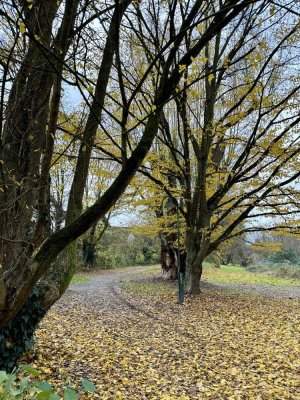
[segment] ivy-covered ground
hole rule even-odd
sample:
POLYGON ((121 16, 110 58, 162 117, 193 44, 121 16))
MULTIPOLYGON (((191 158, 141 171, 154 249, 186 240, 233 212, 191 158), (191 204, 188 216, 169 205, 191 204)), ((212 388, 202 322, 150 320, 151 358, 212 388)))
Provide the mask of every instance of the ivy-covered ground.
MULTIPOLYGON (((275 400, 279 399, 300 400, 300 312, 298 299, 264 297, 213 286, 213 274, 222 274, 222 270, 208 273, 200 297, 196 299, 189 299, 181 306, 176 304, 176 285, 161 280, 159 268, 139 268, 104 272, 88 281, 73 285, 66 295, 50 312, 38 331, 36 345, 30 360, 36 368, 43 371, 42 378, 60 386, 67 380, 79 381, 84 377, 94 382, 99 393, 86 398, 119 400, 123 399, 134 400, 192 399, 275 400)), ((293 288, 295 293, 300 290, 295 284, 293 288)))

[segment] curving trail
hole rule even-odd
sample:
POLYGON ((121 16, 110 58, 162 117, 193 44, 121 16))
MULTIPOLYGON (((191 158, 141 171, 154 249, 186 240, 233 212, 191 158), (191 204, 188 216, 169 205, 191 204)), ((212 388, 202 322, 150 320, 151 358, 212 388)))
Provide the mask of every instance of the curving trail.
MULTIPOLYGON (((148 275, 149 267, 146 266, 142 267, 133 267, 124 269, 108 270, 102 270, 99 274, 93 275, 89 281, 71 285, 64 298, 72 296, 81 298, 81 300, 91 302, 98 305, 101 310, 120 310, 120 307, 128 307, 128 302, 123 303, 124 299, 121 288, 124 281, 129 280, 138 280, 148 275)), ((273 298, 300 299, 300 284, 297 286, 287 286, 243 284, 234 284, 214 283, 203 281, 202 288, 207 289, 227 291, 231 293, 244 293, 253 295, 273 298)), ((155 275, 159 276, 159 266, 155 275)))
POLYGON ((83 377, 95 383, 98 391, 96 395, 81 397, 82 400, 247 400, 299 400, 300 340, 299 287, 288 287, 237 285, 215 285, 203 282, 203 293, 196 299, 187 299, 182 306, 176 303, 177 283, 162 282, 159 268, 136 267, 121 270, 103 271, 91 276, 89 281, 72 285, 62 298, 50 311, 38 330, 32 364, 44 373, 43 377, 60 388, 71 376, 73 381, 79 383, 83 377), (248 290, 256 296, 245 294, 248 290))

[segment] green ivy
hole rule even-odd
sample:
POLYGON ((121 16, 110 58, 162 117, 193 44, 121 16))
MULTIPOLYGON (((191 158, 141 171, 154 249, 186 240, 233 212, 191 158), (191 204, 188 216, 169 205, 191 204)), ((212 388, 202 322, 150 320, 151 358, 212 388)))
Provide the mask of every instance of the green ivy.
POLYGON ((0 370, 4 370, 10 373, 15 368, 20 357, 29 349, 34 345, 34 333, 39 323, 44 316, 46 312, 40 305, 40 297, 38 291, 33 291, 27 302, 17 316, 4 328, 0 329, 0 370))
POLYGON ((14 370, 11 374, 4 371, 0 371, 0 400, 34 400, 32 399, 41 400, 77 400, 80 398, 80 394, 88 392, 88 393, 92 393, 96 391, 96 389, 93 383, 85 379, 83 379, 79 388, 75 388, 68 385, 58 392, 61 394, 57 394, 49 383, 45 381, 39 381, 35 379, 41 373, 34 369, 29 365, 21 367, 21 371, 14 370), (22 378, 18 378, 18 372, 22 372, 22 376, 25 372, 28 375, 22 378))

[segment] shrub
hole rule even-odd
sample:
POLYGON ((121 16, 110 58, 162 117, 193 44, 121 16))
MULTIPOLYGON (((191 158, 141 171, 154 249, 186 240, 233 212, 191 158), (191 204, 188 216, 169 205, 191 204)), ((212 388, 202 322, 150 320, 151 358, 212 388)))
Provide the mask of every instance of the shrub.
POLYGON ((129 228, 109 227, 103 236, 97 247, 97 263, 95 263, 95 267, 106 269, 110 269, 144 264, 145 265, 159 262, 160 258, 160 242, 158 238, 150 238, 146 236, 135 234, 133 234, 129 228))
POLYGON ((58 395, 47 381, 39 381, 34 379, 41 373, 28 365, 22 367, 20 371, 15 370, 11 374, 4 371, 0 371, 0 400, 61 400, 61 399, 68 400, 78 400, 85 391, 91 393, 96 391, 95 385, 89 381, 85 379, 82 380, 81 387, 76 390, 68 385, 62 389, 58 395), (27 376, 20 378, 18 376, 21 371, 25 372, 27 376))
POLYGON ((282 264, 276 268, 275 273, 276 276, 281 277, 295 279, 300 279, 300 266, 298 265, 284 264, 282 264))
POLYGON ((270 260, 262 260, 258 263, 254 263, 248 266, 247 269, 248 271, 256 273, 266 273, 278 277, 293 279, 300 279, 300 265, 298 264, 294 265, 289 262, 284 262, 278 263, 274 262, 270 262, 270 260))
POLYGON ((269 258, 269 260, 275 263, 289 262, 293 264, 298 264, 299 260, 299 258, 296 253, 293 250, 283 249, 279 251, 272 254, 269 258))

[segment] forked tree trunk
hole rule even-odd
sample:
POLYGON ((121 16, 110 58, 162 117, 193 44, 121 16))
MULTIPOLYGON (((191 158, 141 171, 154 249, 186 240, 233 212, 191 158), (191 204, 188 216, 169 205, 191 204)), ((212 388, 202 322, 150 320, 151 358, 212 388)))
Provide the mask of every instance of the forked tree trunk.
POLYGON ((3 161, 0 183, 2 188, 0 197, 2 209, 0 235, 0 262, 5 266, 5 272, 0 277, 0 311, 1 315, 0 326, 0 369, 12 370, 20 357, 32 343, 33 334, 39 322, 49 308, 41 303, 47 291, 38 286, 33 290, 29 290, 23 306, 16 315, 6 321, 4 316, 9 313, 8 297, 13 298, 18 289, 21 276, 23 280, 29 279, 35 264, 29 264, 34 250, 44 240, 49 231, 48 205, 49 197, 49 172, 51 164, 53 145, 49 147, 47 135, 53 143, 60 99, 60 83, 53 88, 53 82, 61 80, 62 66, 70 44, 70 35, 74 26, 79 0, 66 0, 64 14, 61 20, 61 24, 54 39, 52 27, 60 2, 47 0, 34 4, 34 12, 24 11, 26 27, 31 35, 40 36, 44 46, 29 38, 28 51, 13 84, 7 106, 6 122, 1 140, 1 157, 3 161), (37 225, 32 219, 32 214, 38 209, 39 219, 37 225), (47 47, 55 53, 54 59, 46 49, 47 47), (47 121, 49 129, 53 124, 53 130, 47 133, 47 121), (52 101, 49 107, 51 91, 52 89, 52 101), (43 156, 42 168, 39 167, 43 156))

